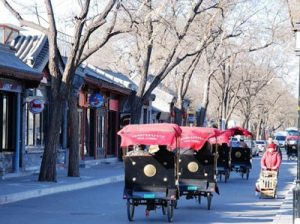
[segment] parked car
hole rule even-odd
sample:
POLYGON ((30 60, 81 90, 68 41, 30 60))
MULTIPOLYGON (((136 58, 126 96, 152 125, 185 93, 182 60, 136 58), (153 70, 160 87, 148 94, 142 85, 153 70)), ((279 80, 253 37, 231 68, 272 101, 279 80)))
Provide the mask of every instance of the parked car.
POLYGON ((252 156, 257 156, 259 155, 259 151, 257 147, 255 147, 255 141, 251 140, 245 140, 246 145, 247 143, 248 148, 252 149, 251 150, 252 156))
POLYGON ((286 131, 288 136, 299 136, 299 132, 297 128, 288 128, 284 131, 286 131))
POLYGON ((255 146, 258 150, 261 155, 262 152, 263 154, 266 148, 267 142, 264 140, 256 140, 255 142, 255 146))
POLYGON ((274 142, 281 148, 285 148, 286 140, 286 136, 282 135, 275 135, 274 138, 274 142))

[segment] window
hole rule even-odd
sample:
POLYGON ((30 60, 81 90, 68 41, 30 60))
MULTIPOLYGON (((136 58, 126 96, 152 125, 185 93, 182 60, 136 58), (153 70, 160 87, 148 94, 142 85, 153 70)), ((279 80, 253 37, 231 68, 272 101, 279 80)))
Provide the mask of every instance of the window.
MULTIPOLYGON (((47 104, 44 105, 44 110, 40 113, 35 114, 29 111, 29 103, 26 103, 26 128, 25 145, 31 147, 39 147, 44 145, 45 143, 44 136, 45 138, 44 128, 45 130, 45 124, 47 112, 47 104)), ((37 96, 42 97, 44 98, 46 89, 44 88, 40 88, 42 89, 34 89, 30 90, 33 96, 37 96)))
POLYGON ((0 122, 1 126, 0 131, 0 151, 14 151, 15 147, 16 127, 16 94, 14 93, 8 92, 4 92, 0 91, 0 122))
POLYGON ((28 104, 26 106, 26 115, 27 119, 26 124, 26 146, 37 146, 44 145, 44 135, 43 128, 44 126, 43 121, 44 115, 44 111, 38 114, 34 114, 31 112, 30 112, 28 104))
POLYGON ((104 148, 104 137, 105 125, 104 127, 105 123, 105 117, 101 114, 99 113, 97 117, 97 148, 104 148))
POLYGON ((7 136, 8 138, 7 134, 8 130, 7 131, 8 126, 7 109, 8 111, 7 102, 7 97, 4 95, 2 99, 2 112, 1 110, 2 114, 2 124, 3 122, 2 129, 2 143, 1 148, 6 150, 8 141, 7 136))

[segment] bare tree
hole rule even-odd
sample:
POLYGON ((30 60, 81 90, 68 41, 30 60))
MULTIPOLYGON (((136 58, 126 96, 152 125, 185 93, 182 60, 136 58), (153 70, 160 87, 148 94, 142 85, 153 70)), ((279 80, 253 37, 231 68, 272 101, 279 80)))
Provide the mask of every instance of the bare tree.
POLYGON ((138 123, 140 119, 142 105, 149 97, 152 92, 159 84, 173 69, 187 58, 195 56, 204 49, 208 42, 218 35, 219 30, 214 30, 204 38, 200 35, 198 40, 192 39, 192 35, 195 35, 194 31, 199 17, 206 12, 214 10, 219 10, 222 1, 212 2, 198 0, 193 3, 188 3, 185 1, 167 1, 173 4, 165 4, 164 1, 160 3, 152 0, 146 0, 144 1, 134 1, 134 3, 123 3, 123 8, 127 13, 133 25, 133 31, 130 39, 131 45, 127 44, 130 48, 130 56, 133 73, 139 75, 139 79, 138 88, 134 102, 132 102, 132 109, 131 114, 133 123, 138 123), (147 87, 147 83, 149 75, 154 75, 154 78, 147 87))
MULTIPOLYGON (((77 67, 92 54, 106 44, 109 39, 121 31, 113 31, 116 15, 116 11, 119 6, 116 0, 108 0, 106 5, 101 12, 91 18, 88 16, 90 8, 91 0, 82 1, 80 12, 74 19, 75 27, 74 25, 73 43, 66 63, 64 64, 59 54, 57 42, 57 23, 51 0, 44 0, 44 6, 47 13, 48 26, 42 26, 32 21, 24 19, 20 13, 6 0, 1 0, 2 4, 8 9, 15 18, 17 18, 21 26, 26 26, 38 30, 47 35, 49 43, 49 69, 51 77, 51 90, 49 98, 49 108, 50 120, 48 130, 46 134, 46 142, 39 177, 39 181, 56 181, 56 164, 57 148, 59 141, 59 133, 62 116, 62 111, 64 104, 68 99, 72 98, 70 106, 73 111, 76 104, 73 97, 77 95, 71 94, 73 78, 77 67), (86 45, 91 35, 98 29, 105 26, 105 24, 109 24, 103 33, 102 37, 96 45, 87 49, 86 45), (113 14, 110 24, 107 19, 110 14, 113 14), (63 67, 63 73, 60 72, 60 67, 63 67)), ((77 141, 75 142, 70 150, 70 168, 68 172, 70 176, 79 176, 79 153, 77 141)), ((73 138, 78 139, 75 134, 78 133, 75 126, 72 129, 73 138)), ((71 113, 75 116, 78 116, 77 113, 71 113)), ((77 119, 75 118, 74 126, 77 119)))

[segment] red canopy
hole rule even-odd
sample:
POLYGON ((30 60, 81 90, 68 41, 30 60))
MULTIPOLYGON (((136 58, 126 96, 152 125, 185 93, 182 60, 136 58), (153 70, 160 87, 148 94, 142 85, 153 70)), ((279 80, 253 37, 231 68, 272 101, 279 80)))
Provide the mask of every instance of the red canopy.
POLYGON ((233 128, 227 129, 223 131, 219 134, 217 138, 210 138, 209 141, 210 143, 215 144, 221 144, 226 143, 228 146, 230 143, 230 138, 235 135, 243 135, 247 137, 248 136, 253 136, 253 134, 249 131, 246 129, 239 127, 235 127, 233 128))
POLYGON ((181 135, 180 144, 180 148, 183 149, 187 148, 189 149, 193 149, 197 151, 199 151, 203 146, 208 139, 214 137, 218 136, 221 132, 217 129, 213 128, 193 127, 180 127, 182 131, 181 135))
POLYGON ((242 135, 247 136, 245 137, 252 136, 253 138, 253 134, 249 131, 246 129, 239 127, 235 127, 228 129, 225 131, 230 131, 232 132, 232 136, 237 135, 242 135))
POLYGON ((217 137, 213 137, 209 139, 209 142, 212 144, 220 144, 227 143, 225 144, 229 145, 230 139, 231 135, 232 137, 232 133, 231 131, 223 130, 225 131, 220 131, 220 133, 217 137))
POLYGON ((148 145, 167 145, 173 147, 171 148, 176 148, 176 138, 180 137, 181 131, 180 127, 176 124, 164 123, 156 123, 154 124, 149 124, 127 125, 117 133, 121 136, 121 147, 125 147, 131 145, 139 144, 148 145))

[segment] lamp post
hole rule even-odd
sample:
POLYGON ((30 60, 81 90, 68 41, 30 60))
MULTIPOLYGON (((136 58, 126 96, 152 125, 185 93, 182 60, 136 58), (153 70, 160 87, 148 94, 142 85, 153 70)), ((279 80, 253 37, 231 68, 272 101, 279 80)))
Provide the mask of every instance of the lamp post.
MULTIPOLYGON (((297 175, 296 184, 293 190, 293 223, 296 224, 300 224, 300 157, 299 159, 300 153, 300 141, 298 138, 297 145, 297 154, 298 152, 297 159, 297 175)), ((300 22, 296 22, 295 25, 295 37, 296 41, 295 48, 296 56, 299 56, 299 60, 300 58, 300 22)), ((299 89, 298 98, 298 130, 300 130, 300 60, 299 62, 299 81, 298 85, 299 89)))

